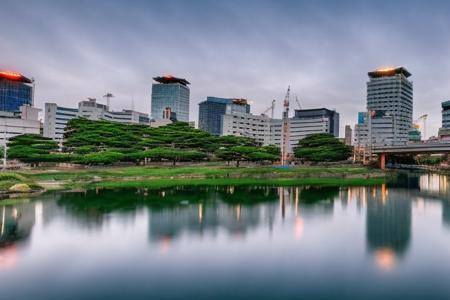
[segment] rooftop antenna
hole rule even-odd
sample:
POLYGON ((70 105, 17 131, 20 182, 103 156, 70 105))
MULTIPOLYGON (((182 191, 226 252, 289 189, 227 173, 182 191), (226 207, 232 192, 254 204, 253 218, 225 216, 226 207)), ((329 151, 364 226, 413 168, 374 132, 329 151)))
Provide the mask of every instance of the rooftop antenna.
POLYGON ((134 99, 134 95, 132 96, 131 105, 131 110, 134 111, 135 107, 134 99))
POLYGON ((108 93, 103 96, 103 97, 107 98, 107 106, 109 110, 110 108, 110 98, 113 98, 114 96, 113 94, 108 92, 108 93))

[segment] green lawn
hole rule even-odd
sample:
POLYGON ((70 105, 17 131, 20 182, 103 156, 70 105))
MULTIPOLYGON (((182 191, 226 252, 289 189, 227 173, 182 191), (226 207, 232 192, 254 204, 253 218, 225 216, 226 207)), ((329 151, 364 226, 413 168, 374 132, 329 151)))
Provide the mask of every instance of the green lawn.
POLYGON ((19 172, 24 176, 37 180, 84 180, 92 178, 95 176, 103 178, 143 177, 169 178, 174 177, 203 177, 210 178, 233 177, 253 177, 258 176, 281 177, 287 177, 308 176, 321 174, 322 175, 330 174, 330 176, 372 173, 373 171, 363 167, 300 167, 290 168, 268 167, 241 167, 241 168, 221 166, 198 166, 194 167, 121 167, 97 168, 65 171, 53 170, 36 170, 25 172, 19 172))
POLYGON ((41 184, 48 189, 68 188, 113 187, 163 187, 181 185, 288 185, 331 185, 335 186, 348 185, 367 185, 380 184, 385 180, 384 173, 363 167, 351 166, 324 167, 308 166, 286 168, 274 167, 243 167, 239 168, 221 165, 205 165, 207 166, 153 167, 109 167, 71 170, 51 169, 38 169, 16 172, 0 173, 0 190, 5 190, 16 183, 22 182, 34 186, 41 184))

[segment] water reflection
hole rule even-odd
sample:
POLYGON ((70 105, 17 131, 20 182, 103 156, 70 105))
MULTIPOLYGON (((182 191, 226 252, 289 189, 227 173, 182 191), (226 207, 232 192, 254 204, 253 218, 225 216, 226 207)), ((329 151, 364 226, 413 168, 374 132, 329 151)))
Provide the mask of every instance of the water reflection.
POLYGON ((318 226, 338 226, 332 230, 340 230, 335 217, 354 211, 364 226, 364 243, 366 255, 382 270, 391 270, 407 256, 411 247, 413 211, 421 212, 427 208, 423 203, 437 203, 441 209, 443 225, 450 228, 450 204, 448 177, 434 174, 403 174, 394 182, 375 187, 282 187, 259 186, 247 187, 185 187, 154 189, 92 190, 62 193, 50 193, 27 203, 0 205, 0 266, 12 266, 18 261, 17 251, 26 247, 36 223, 42 223, 43 230, 58 221, 68 227, 101 234, 113 224, 129 224, 132 228, 138 220, 145 220, 147 243, 157 246, 162 253, 166 253, 184 239, 217 239, 219 235, 235 240, 244 240, 257 234, 268 237, 290 233, 290 238, 295 241, 301 241, 318 226))
POLYGON ((411 228, 412 210, 411 199, 407 197, 404 193, 400 193, 393 191, 387 196, 387 190, 383 189, 372 189, 373 193, 368 193, 367 206, 366 227, 367 245, 370 252, 374 252, 377 263, 384 269, 392 268, 397 258, 402 256, 408 248, 411 236, 411 228))

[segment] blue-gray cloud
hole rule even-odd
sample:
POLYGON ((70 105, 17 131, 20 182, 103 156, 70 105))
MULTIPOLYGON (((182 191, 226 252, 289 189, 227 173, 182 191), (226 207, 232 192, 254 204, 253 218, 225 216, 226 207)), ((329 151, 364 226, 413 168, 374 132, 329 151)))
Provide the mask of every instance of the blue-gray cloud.
POLYGON ((36 101, 39 106, 48 101, 74 106, 79 101, 88 97, 99 97, 108 91, 116 95, 114 108, 130 108, 132 97, 138 110, 149 112, 152 76, 166 74, 184 77, 191 81, 192 119, 197 119, 197 104, 209 95, 248 98, 253 100, 252 112, 259 113, 269 106, 272 99, 282 99, 288 84, 299 97, 304 107, 320 106, 337 109, 341 114, 341 126, 355 123, 357 112, 365 109, 367 72, 380 66, 404 65, 413 73, 415 110, 415 116, 430 113, 429 132, 435 133, 440 125, 440 102, 450 97, 450 62, 447 57, 449 52, 450 5, 443 1, 310 1, 102 1, 30 1, 0 0, 0 67, 19 71, 37 79, 36 101))

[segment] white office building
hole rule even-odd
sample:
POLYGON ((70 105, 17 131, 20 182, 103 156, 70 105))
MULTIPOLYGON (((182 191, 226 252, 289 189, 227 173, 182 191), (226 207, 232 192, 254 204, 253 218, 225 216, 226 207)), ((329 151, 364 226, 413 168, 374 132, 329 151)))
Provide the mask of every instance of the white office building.
POLYGON ((273 144, 273 136, 271 131, 272 125, 272 119, 264 115, 253 115, 249 113, 236 112, 232 114, 225 114, 221 116, 222 122, 222 135, 229 135, 247 137, 252 138, 261 144, 266 145, 273 144))
MULTIPOLYGON (((264 145, 275 145, 280 146, 282 137, 282 119, 272 119, 264 115, 256 116, 251 114, 241 113, 234 113, 232 114, 226 114, 222 116, 223 127, 223 135, 229 135, 249 137, 254 139, 264 145)), ((289 119, 290 138, 289 145, 289 151, 296 147, 299 141, 308 135, 320 133, 330 133, 337 137, 339 136, 339 115, 337 112, 323 108, 319 109, 314 109, 296 110, 294 117, 289 119)))
POLYGON ((92 120, 106 120, 116 122, 130 124, 142 124, 149 125, 150 121, 148 114, 143 113, 132 110, 114 111, 110 111, 108 106, 103 104, 97 103, 95 99, 88 100, 79 102, 78 108, 70 108, 58 106, 54 103, 45 103, 44 136, 57 140, 62 140, 67 123, 73 118, 80 117, 92 120))
POLYGON ((45 103, 45 112, 43 132, 44 137, 48 137, 57 140, 63 140, 64 131, 67 125, 68 121, 78 116, 78 109, 74 108, 70 108, 58 106, 56 103, 45 103))
POLYGON ((41 123, 38 118, 38 116, 40 109, 35 108, 28 105, 21 105, 20 108, 20 112, 10 112, 0 111, 0 145, 4 145, 5 141, 15 136, 23 134, 40 134, 41 123))

